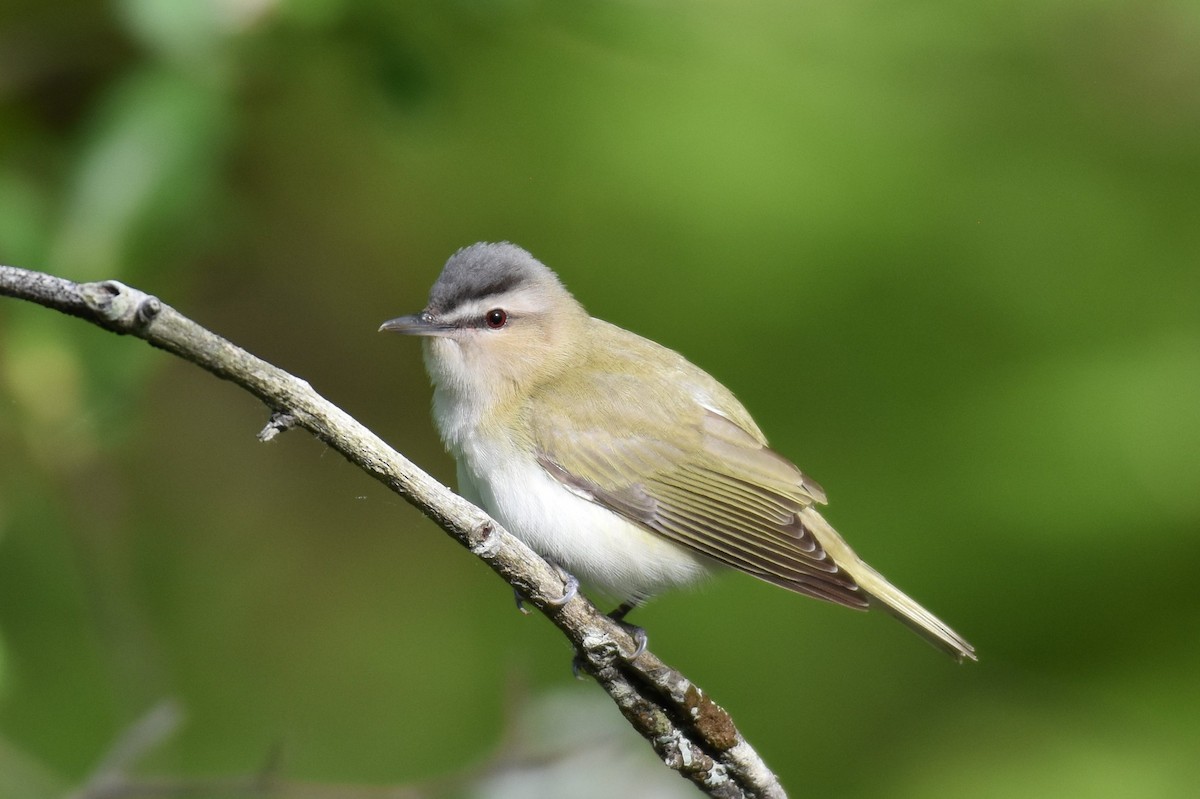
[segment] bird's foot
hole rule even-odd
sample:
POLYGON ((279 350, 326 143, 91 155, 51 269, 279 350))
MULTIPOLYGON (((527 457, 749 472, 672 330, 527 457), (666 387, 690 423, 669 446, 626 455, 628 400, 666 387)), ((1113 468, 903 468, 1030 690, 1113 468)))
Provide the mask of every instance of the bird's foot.
POLYGON ((576 597, 580 584, 578 579, 560 568, 558 568, 564 580, 563 595, 557 599, 548 599, 547 603, 554 607, 561 607, 576 597))
MULTIPOLYGON (((633 639, 635 646, 634 651, 625 659, 633 660, 646 651, 648 639, 647 633, 643 628, 621 621, 616 621, 633 639)), ((585 675, 583 666, 584 656, 578 652, 572 660, 571 669, 573 677, 578 680, 584 679, 585 675)))
POLYGON ((644 628, 624 622, 618 622, 632 638, 635 644, 634 652, 629 656, 629 660, 635 659, 646 651, 648 643, 648 636, 644 628))
MULTIPOLYGON (((563 595, 556 599, 546 599, 547 604, 556 608, 564 605, 576 597, 579 591, 580 583, 578 579, 556 564, 551 563, 563 581, 563 595)), ((515 587, 513 591, 517 609, 523 614, 527 615, 531 612, 524 605, 525 599, 515 587)))
POLYGON ((635 649, 628 659, 633 660, 646 651, 648 643, 648 636, 644 628, 625 621, 625 616, 637 607, 639 603, 635 601, 630 601, 623 603, 607 615, 631 636, 635 644, 635 649))

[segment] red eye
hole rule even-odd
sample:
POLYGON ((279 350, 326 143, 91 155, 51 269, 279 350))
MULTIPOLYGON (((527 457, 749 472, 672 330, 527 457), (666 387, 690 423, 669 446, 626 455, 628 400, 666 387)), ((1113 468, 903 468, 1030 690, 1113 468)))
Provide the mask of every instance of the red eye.
POLYGON ((487 312, 485 316, 485 321, 488 327, 492 329, 500 329, 506 325, 508 317, 506 312, 502 309, 497 308, 487 312))

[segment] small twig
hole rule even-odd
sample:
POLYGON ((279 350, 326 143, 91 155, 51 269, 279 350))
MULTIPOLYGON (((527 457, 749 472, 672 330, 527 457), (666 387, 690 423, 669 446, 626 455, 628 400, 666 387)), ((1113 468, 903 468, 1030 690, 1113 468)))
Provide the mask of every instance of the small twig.
POLYGON ((113 796, 113 789, 125 784, 125 775, 133 765, 150 751, 164 743, 178 728, 182 720, 182 712, 177 702, 168 700, 156 705, 122 733, 112 745, 80 789, 73 793, 71 799, 96 799, 113 796))
POLYGON ((272 409, 273 417, 260 437, 268 439, 293 426, 302 427, 414 505, 501 576, 560 629, 575 646, 583 666, 610 695, 631 725, 648 740, 662 761, 713 797, 785 797, 777 779, 737 730, 730 716, 681 674, 646 651, 631 661, 621 653, 635 651, 630 635, 580 595, 561 605, 553 603, 562 593, 562 581, 555 569, 484 513, 429 476, 340 409, 320 396, 304 381, 252 355, 178 313, 159 299, 115 281, 81 284, 27 270, 0 265, 0 294, 26 299, 84 319, 117 333, 137 336, 246 389, 272 409))
POLYGON ((271 416, 266 426, 259 432, 258 439, 264 443, 271 441, 279 434, 287 431, 296 425, 297 421, 294 415, 287 411, 275 411, 271 416))

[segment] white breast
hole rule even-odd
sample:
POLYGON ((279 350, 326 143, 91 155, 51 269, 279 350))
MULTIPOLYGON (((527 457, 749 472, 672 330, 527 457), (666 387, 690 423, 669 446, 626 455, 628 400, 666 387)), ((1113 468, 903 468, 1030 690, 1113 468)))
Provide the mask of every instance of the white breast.
POLYGON ((715 567, 710 560, 665 540, 571 490, 549 476, 531 456, 516 453, 505 443, 484 442, 478 435, 467 434, 461 438, 451 452, 457 457, 460 490, 535 551, 566 569, 583 582, 620 601, 645 598, 664 589, 695 581, 715 567))

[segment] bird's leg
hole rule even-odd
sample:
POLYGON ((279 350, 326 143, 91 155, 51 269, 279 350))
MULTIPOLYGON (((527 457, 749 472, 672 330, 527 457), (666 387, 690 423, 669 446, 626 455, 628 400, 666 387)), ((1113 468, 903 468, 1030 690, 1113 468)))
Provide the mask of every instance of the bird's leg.
POLYGON ((636 600, 628 600, 606 615, 629 633, 635 643, 635 649, 629 659, 634 659, 640 655, 646 650, 648 643, 648 636, 644 628, 632 624, 625 621, 626 615, 631 612, 641 604, 636 600))
POLYGON ((615 609, 607 614, 609 618, 618 623, 624 624, 625 616, 638 607, 641 604, 635 600, 631 600, 623 603, 615 609))

